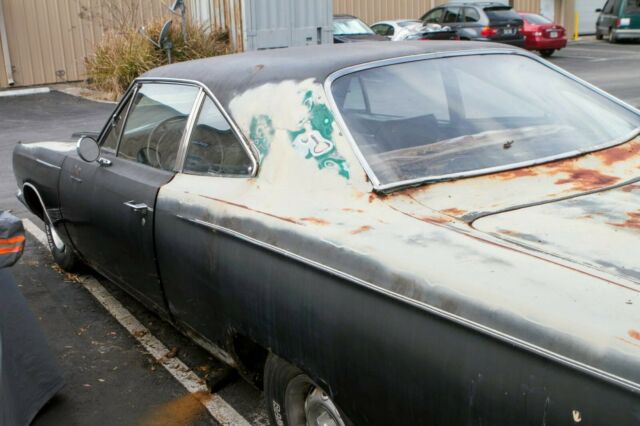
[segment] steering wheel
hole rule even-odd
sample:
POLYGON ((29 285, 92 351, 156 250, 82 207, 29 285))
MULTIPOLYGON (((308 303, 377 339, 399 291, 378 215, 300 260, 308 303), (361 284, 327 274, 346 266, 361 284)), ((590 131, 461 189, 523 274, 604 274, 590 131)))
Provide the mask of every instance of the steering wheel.
POLYGON ((169 171, 173 170, 177 156, 180 141, 184 130, 187 117, 183 116, 174 116, 163 120, 150 132, 144 149, 144 153, 150 165, 154 167, 169 171), (161 149, 163 144, 168 145, 166 150, 161 149))

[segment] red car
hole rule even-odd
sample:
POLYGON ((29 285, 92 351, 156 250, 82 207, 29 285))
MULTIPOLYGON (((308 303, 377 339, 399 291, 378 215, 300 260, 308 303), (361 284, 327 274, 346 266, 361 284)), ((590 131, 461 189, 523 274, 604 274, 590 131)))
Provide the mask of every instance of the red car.
POLYGON ((525 23, 522 31, 526 38, 524 48, 528 50, 535 50, 539 51, 543 57, 550 57, 555 51, 566 47, 567 41, 565 28, 555 23, 542 15, 530 13, 519 13, 525 23))

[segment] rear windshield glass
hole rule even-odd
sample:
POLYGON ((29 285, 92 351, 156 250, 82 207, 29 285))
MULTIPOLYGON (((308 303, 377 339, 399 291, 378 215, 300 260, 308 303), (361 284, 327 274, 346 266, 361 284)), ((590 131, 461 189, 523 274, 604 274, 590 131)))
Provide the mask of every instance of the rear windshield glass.
POLYGON ((357 18, 352 18, 350 19, 335 19, 333 22, 333 29, 334 35, 354 35, 369 34, 373 34, 373 31, 365 24, 357 18))
POLYGON ((640 0, 627 0, 625 4, 625 8, 624 9, 625 13, 631 14, 631 13, 635 14, 639 14, 640 12, 640 0))
POLYGON ((488 17, 490 21, 494 22, 495 21, 506 21, 521 20, 520 16, 510 8, 506 7, 491 7, 487 8, 483 8, 488 17))
POLYGON ((524 15, 523 18, 525 20, 529 23, 532 24, 548 24, 553 22, 549 19, 543 16, 539 15, 524 15))
POLYGON ((454 175, 469 175, 548 161, 605 147, 631 137, 640 124, 640 116, 602 95, 534 60, 525 56, 492 54, 422 60, 367 69, 342 76, 334 81, 331 89, 336 104, 359 149, 381 185, 392 187, 396 184, 448 178, 454 175))

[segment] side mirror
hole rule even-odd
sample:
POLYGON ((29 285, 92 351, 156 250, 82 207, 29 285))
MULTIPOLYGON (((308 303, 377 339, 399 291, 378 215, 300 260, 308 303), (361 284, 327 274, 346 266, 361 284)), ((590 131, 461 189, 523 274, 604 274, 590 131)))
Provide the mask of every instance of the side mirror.
POLYGON ((76 146, 76 150, 78 154, 81 159, 87 162, 94 162, 99 158, 100 154, 100 147, 96 141, 92 138, 88 136, 82 136, 78 141, 76 146))
POLYGON ((595 12, 602 12, 602 9, 600 8, 596 9, 595 8, 595 12))

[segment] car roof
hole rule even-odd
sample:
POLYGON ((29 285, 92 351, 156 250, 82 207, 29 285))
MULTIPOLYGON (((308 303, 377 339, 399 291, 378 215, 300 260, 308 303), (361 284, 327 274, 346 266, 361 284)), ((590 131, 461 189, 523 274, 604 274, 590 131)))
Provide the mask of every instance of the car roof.
POLYGON ((323 83, 328 76, 334 72, 348 67, 375 61, 430 53, 464 51, 476 51, 480 52, 489 48, 494 49, 499 48, 513 50, 520 50, 507 46, 502 47, 492 43, 455 41, 434 41, 427 43, 419 41, 392 43, 368 42, 317 45, 255 51, 235 54, 225 55, 166 65, 149 71, 142 76, 149 78, 166 78, 192 80, 200 82, 209 88, 224 105, 236 95, 252 87, 289 80, 300 81, 310 79, 323 83))
POLYGON ((418 22, 416 23, 422 22, 421 20, 417 19, 413 19, 407 18, 409 19, 402 19, 388 20, 380 21, 376 22, 370 26, 381 24, 398 25, 399 23, 406 22, 418 22))
POLYGON ((335 14, 337 15, 333 15, 333 19, 360 19, 355 16, 347 14, 335 14))

